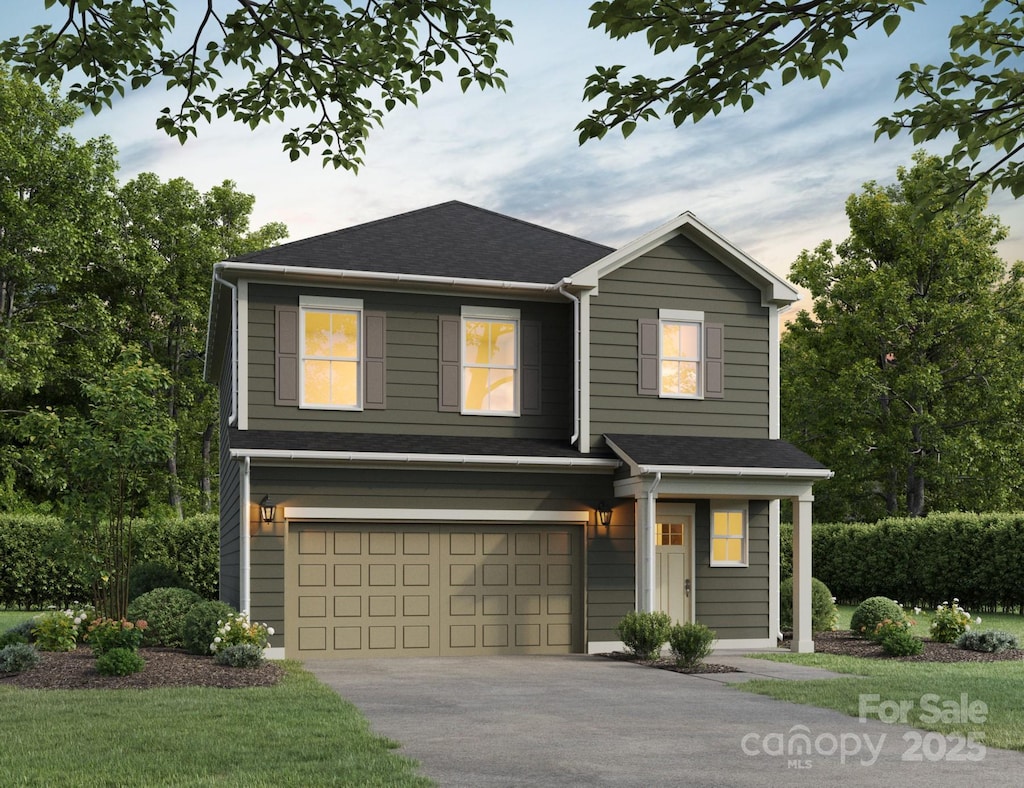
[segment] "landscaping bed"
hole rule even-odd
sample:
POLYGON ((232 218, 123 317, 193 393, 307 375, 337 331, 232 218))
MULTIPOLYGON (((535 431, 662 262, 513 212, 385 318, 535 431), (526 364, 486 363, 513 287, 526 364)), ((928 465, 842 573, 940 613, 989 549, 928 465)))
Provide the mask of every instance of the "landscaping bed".
POLYGON ((278 683, 284 674, 282 667, 269 661, 253 668, 240 668, 217 664, 211 656, 197 656, 180 649, 158 648, 143 648, 138 651, 146 663, 142 671, 124 676, 104 676, 97 671, 95 657, 89 647, 81 647, 68 652, 40 652, 40 664, 17 674, 0 674, 0 685, 30 689, 139 689, 197 687, 237 688, 270 686, 278 683))
MULTIPOLYGON (((940 662, 945 663, 968 662, 991 662, 1019 660, 1024 659, 1024 649, 1009 650, 998 653, 981 652, 960 648, 953 644, 923 639, 923 650, 921 654, 910 656, 891 656, 885 653, 880 642, 864 638, 856 637, 849 631, 826 631, 814 636, 815 652, 828 654, 909 662, 940 662)), ((789 640, 784 640, 784 647, 788 648, 789 640)))

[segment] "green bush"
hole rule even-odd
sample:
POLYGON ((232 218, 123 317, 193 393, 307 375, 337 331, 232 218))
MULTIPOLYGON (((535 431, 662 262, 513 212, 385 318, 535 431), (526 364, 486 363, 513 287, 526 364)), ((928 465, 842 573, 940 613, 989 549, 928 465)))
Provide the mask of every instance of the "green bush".
POLYGON ((254 668, 263 663, 263 650, 260 646, 250 643, 238 643, 227 647, 216 652, 214 659, 217 664, 242 668, 254 668))
POLYGON ((33 617, 23 621, 8 629, 6 633, 12 633, 19 636, 22 636, 26 639, 25 642, 33 643, 33 630, 35 626, 35 617, 33 617))
POLYGON ((0 674, 21 672, 37 665, 40 659, 37 650, 30 645, 23 643, 13 643, 0 648, 0 674))
POLYGON ((168 565, 158 561, 147 561, 133 566, 130 571, 128 596, 130 602, 143 594, 158 588, 185 588, 186 584, 176 570, 168 565))
POLYGON ((672 623, 668 614, 663 612, 637 612, 633 611, 624 616, 617 626, 617 633, 624 644, 634 655, 641 659, 654 659, 659 656, 661 649, 668 639, 672 623))
POLYGON ((22 631, 22 628, 18 628, 11 628, 0 634, 0 649, 9 645, 22 644, 30 644, 30 635, 22 631))
POLYGON ((194 606, 203 602, 202 597, 188 589, 180 588, 159 588, 150 591, 133 600, 128 607, 127 614, 130 619, 144 619, 148 625, 143 638, 143 644, 179 648, 184 645, 183 628, 185 617, 194 606))
POLYGON ((923 642, 912 634, 907 629, 896 627, 886 629, 884 634, 881 638, 881 644, 884 651, 891 656, 911 656, 920 654, 923 650, 923 642))
POLYGON ((217 601, 208 601, 194 605, 185 616, 182 626, 183 644, 186 650, 193 654, 206 655, 211 655, 211 645, 217 635, 217 631, 223 621, 233 617, 237 611, 228 604, 217 601))
POLYGON ((63 652, 74 650, 76 646, 78 637, 78 629, 74 618, 65 611, 50 611, 34 617, 33 636, 37 648, 42 651, 63 652))
MULTIPOLYGON (((831 631, 836 625, 838 621, 838 612, 832 593, 826 585, 816 578, 811 578, 811 627, 814 634, 825 631, 831 631)), ((780 583, 780 627, 785 630, 793 630, 793 605, 792 601, 793 585, 793 578, 789 577, 780 583)))
POLYGON ((1019 648, 1019 642, 1017 636, 1007 632, 998 630, 988 630, 984 631, 970 630, 961 634, 955 644, 960 648, 979 652, 998 653, 1008 650, 1015 650, 1019 648))
POLYGON ((88 642, 94 654, 98 656, 115 649, 127 649, 133 651, 137 651, 143 640, 143 634, 147 627, 147 622, 141 619, 136 622, 106 618, 101 618, 94 621, 89 625, 87 637, 88 642))
MULTIPOLYGON (((959 606, 959 598, 954 598, 952 605, 944 602, 936 610, 930 628, 930 636, 934 641, 946 643, 954 643, 964 633, 969 630, 972 620, 971 615, 965 610, 959 606)), ((977 622, 980 624, 980 617, 977 622)))
POLYGON ((688 623, 673 625, 669 631, 668 642, 672 653, 678 666, 689 669, 700 665, 711 652, 716 633, 701 623, 688 623))
POLYGON ((235 613, 225 619, 219 621, 210 649, 216 655, 222 650, 235 645, 253 645, 262 650, 267 647, 269 636, 274 634, 274 629, 262 623, 252 623, 246 613, 235 613))
POLYGON ((136 651, 126 648, 114 648, 100 655, 96 662, 97 671, 102 675, 109 676, 124 676, 139 672, 145 667, 145 661, 136 651))
POLYGON ((887 620, 893 622, 906 622, 906 616, 901 606, 896 602, 886 597, 876 596, 864 600, 856 609, 851 618, 851 629, 854 634, 861 637, 874 638, 878 625, 887 620))

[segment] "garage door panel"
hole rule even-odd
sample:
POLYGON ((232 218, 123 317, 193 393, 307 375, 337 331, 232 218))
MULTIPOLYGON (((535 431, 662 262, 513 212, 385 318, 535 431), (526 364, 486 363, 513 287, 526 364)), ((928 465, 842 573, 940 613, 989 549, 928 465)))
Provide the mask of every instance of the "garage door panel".
POLYGON ((295 524, 295 538, 289 540, 289 622, 285 651, 296 658, 476 654, 567 653, 580 644, 582 528, 570 526, 526 525, 424 525, 295 524))

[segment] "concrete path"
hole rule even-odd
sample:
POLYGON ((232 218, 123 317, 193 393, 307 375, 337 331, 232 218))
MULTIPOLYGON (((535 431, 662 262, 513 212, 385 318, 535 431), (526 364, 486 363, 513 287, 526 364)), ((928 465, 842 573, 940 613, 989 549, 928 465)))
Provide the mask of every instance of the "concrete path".
MULTIPOLYGON (((310 662, 305 667, 363 711, 375 731, 401 743, 400 752, 420 762, 422 772, 444 786, 648 786, 864 786, 897 785, 903 788, 949 784, 1019 787, 1024 781, 1024 753, 985 749, 968 742, 966 734, 985 726, 966 724, 963 737, 946 737, 872 719, 865 722, 831 711, 792 704, 744 692, 722 680, 727 674, 684 675, 594 656, 575 655, 563 657, 431 658, 310 662)), ((739 657, 715 657, 711 661, 738 660, 740 666, 779 676, 807 678, 828 672, 739 657)), ((998 698, 970 698, 994 704, 998 698)))

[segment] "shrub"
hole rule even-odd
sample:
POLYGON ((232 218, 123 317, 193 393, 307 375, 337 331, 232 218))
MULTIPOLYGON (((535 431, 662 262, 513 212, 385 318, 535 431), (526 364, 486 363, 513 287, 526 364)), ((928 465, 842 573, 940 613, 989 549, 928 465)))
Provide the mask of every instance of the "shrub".
MULTIPOLYGON (((814 634, 824 631, 832 631, 838 622, 838 613, 832 593, 826 585, 816 578, 811 578, 811 627, 814 634)), ((793 583, 793 578, 789 577, 780 583, 780 628, 787 630, 792 630, 793 624, 793 607, 792 603, 793 583)))
POLYGON ((26 644, 30 643, 30 636, 22 631, 18 628, 11 628, 0 634, 0 649, 9 645, 22 644, 26 644))
POLYGON ((196 603, 187 613, 182 624, 182 638, 185 649, 194 654, 207 655, 211 654, 210 645, 216 636, 221 622, 235 615, 237 611, 228 604, 217 601, 196 603))
POLYGON ((912 634, 905 628, 896 625, 884 629, 884 634, 881 638, 881 644, 884 651, 891 656, 913 656, 921 653, 923 649, 923 642, 912 634))
POLYGON ((13 633, 26 639, 25 642, 32 643, 34 638, 33 631, 36 623, 34 616, 8 629, 6 633, 13 633))
MULTIPOLYGON (((936 609, 930 629, 931 638, 936 641, 946 643, 954 643, 961 635, 970 630, 972 619, 969 613, 959 606, 959 599, 954 598, 952 606, 945 602, 936 609)), ((976 623, 981 624, 980 616, 976 623)))
POLYGON ((851 618, 851 630, 855 635, 863 637, 873 637, 878 625, 887 619, 893 622, 900 622, 905 621, 906 617, 902 608, 897 602, 882 596, 876 596, 864 600, 856 609, 851 618))
POLYGON ((214 659, 217 664, 242 668, 254 668, 263 663, 263 648, 251 643, 239 643, 223 648, 215 653, 214 659))
POLYGON ((700 623, 689 623, 685 624, 677 624, 671 627, 668 638, 669 645, 677 665, 686 668, 693 668, 701 664, 706 657, 711 653, 715 634, 713 630, 700 623))
POLYGON ((973 631, 967 630, 956 639, 956 644, 959 648, 981 652, 998 653, 1008 650, 1018 649, 1019 643, 1017 636, 1007 632, 998 630, 973 631))
POLYGON ((183 631, 184 618, 194 606, 203 602, 202 597, 188 589, 180 588, 158 588, 141 595, 130 603, 127 610, 128 617, 132 619, 144 619, 148 624, 143 640, 144 645, 156 645, 177 648, 184 646, 183 631))
POLYGON ((132 567, 129 578, 129 589, 128 596, 130 601, 148 592, 158 588, 185 588, 187 584, 182 579, 180 575, 173 567, 158 561, 146 561, 132 567))
POLYGON ((139 672, 145 667, 145 661, 136 651, 125 648, 114 648, 99 656, 96 663, 97 670, 101 675, 110 676, 124 676, 139 672))
POLYGON ((99 618, 92 622, 88 628, 87 640, 95 655, 99 656, 114 649, 127 649, 133 651, 137 651, 143 640, 143 636, 147 626, 147 622, 141 619, 135 622, 105 618, 99 618))
POLYGON ((251 623, 247 614, 243 613, 234 613, 226 619, 217 621, 218 627, 209 647, 210 651, 216 654, 223 649, 236 645, 254 645, 262 651, 267 645, 269 636, 274 634, 273 628, 261 623, 251 623))
POLYGON ((18 673, 35 666, 39 661, 39 656, 35 648, 25 643, 13 643, 0 648, 0 673, 18 673))
POLYGON ((617 633, 624 644, 636 656, 641 659, 654 659, 658 657, 662 647, 668 639, 672 623, 668 614, 663 612, 637 612, 633 611, 624 616, 617 626, 617 633))
POLYGON ((73 650, 76 646, 78 633, 78 628, 74 618, 66 611, 49 611, 34 618, 33 635, 37 648, 42 651, 64 652, 73 650))

